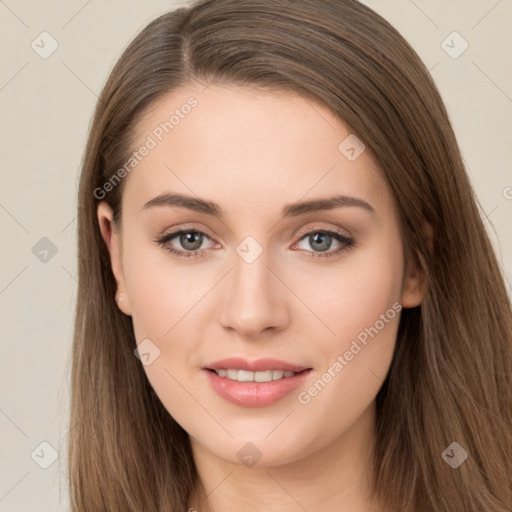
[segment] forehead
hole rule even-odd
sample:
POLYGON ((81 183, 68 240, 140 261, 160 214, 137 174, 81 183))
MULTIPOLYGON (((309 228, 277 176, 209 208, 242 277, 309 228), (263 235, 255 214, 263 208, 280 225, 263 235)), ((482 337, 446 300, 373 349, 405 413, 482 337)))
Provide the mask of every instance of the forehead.
POLYGON ((252 206, 254 214, 262 210, 275 213, 286 203, 294 202, 306 196, 317 197, 335 193, 355 195, 369 202, 380 203, 388 199, 385 185, 372 154, 351 132, 349 127, 331 112, 326 106, 289 91, 266 93, 247 87, 212 85, 182 88, 171 92, 152 105, 138 124, 135 151, 141 150, 136 164, 126 179, 123 201, 131 211, 140 210, 145 202, 163 192, 178 192, 215 199, 229 214, 229 205, 247 210, 252 206))

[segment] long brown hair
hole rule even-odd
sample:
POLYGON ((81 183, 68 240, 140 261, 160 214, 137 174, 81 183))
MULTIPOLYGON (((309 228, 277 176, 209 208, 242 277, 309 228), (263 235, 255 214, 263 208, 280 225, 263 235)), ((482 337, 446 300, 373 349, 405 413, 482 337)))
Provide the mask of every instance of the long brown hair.
MULTIPOLYGON (((421 306, 402 310, 393 363, 377 398, 377 443, 373 479, 377 496, 392 509, 408 511, 464 512, 480 510, 510 512, 512 500, 512 312, 502 273, 482 221, 479 206, 469 182, 452 126, 437 88, 422 61, 401 35, 383 18, 356 0, 200 0, 165 14, 150 23, 125 50, 110 75, 99 98, 83 160, 78 203, 78 288, 72 366, 71 427, 69 438, 70 493, 73 512, 186 510, 187 498, 198 479, 188 435, 167 412, 149 384, 139 360, 134 355, 135 342, 132 321, 115 306, 116 287, 107 248, 102 239, 96 215, 98 192, 134 152, 137 122, 152 104, 170 91, 193 82, 227 84, 295 92, 328 106, 373 152, 396 200, 407 264, 425 272, 430 286, 421 306), (454 441, 467 451, 468 459, 455 470, 440 455, 454 441), (432 251, 420 227, 426 223, 432 226, 434 244, 432 251)), ((113 211, 116 226, 120 224, 123 181, 104 196, 113 211)))

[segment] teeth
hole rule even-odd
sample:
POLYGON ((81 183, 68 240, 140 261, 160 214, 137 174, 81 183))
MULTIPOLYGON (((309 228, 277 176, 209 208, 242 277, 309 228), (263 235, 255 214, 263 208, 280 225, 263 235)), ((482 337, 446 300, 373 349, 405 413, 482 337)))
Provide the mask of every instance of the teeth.
POLYGON ((250 371, 233 369, 220 369, 215 371, 220 377, 224 377, 232 380, 236 380, 242 382, 268 382, 293 376, 297 372, 278 370, 271 370, 254 372, 250 371))

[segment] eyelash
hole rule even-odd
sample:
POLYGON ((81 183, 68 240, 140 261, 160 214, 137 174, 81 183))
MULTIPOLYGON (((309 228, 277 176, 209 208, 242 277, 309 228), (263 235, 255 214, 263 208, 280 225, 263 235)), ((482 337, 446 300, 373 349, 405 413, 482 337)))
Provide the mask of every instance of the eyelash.
MULTIPOLYGON (((301 233, 298 242, 309 235, 318 233, 322 234, 326 234, 332 237, 342 244, 339 248, 333 251, 324 252, 305 251, 311 253, 309 257, 316 258, 331 258, 344 251, 346 251, 352 248, 356 245, 354 240, 334 230, 314 228, 301 233)), ((183 233, 195 233, 204 235, 207 238, 212 239, 205 233, 196 229, 181 229, 168 234, 154 240, 154 241, 165 249, 179 258, 202 257, 206 255, 205 250, 187 251, 181 251, 165 245, 171 240, 183 233)))

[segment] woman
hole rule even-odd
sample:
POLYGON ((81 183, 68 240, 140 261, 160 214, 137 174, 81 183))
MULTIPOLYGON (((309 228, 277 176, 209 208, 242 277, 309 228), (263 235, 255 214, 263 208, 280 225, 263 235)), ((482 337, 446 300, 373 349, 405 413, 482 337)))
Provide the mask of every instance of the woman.
POLYGON ((201 0, 157 18, 140 33, 119 59, 100 96, 86 149, 79 191, 79 283, 73 358, 71 429, 69 457, 73 511, 239 510, 434 511, 510 511, 512 459, 512 315, 503 277, 486 233, 443 102, 423 63, 405 40, 380 16, 355 0, 201 0))

